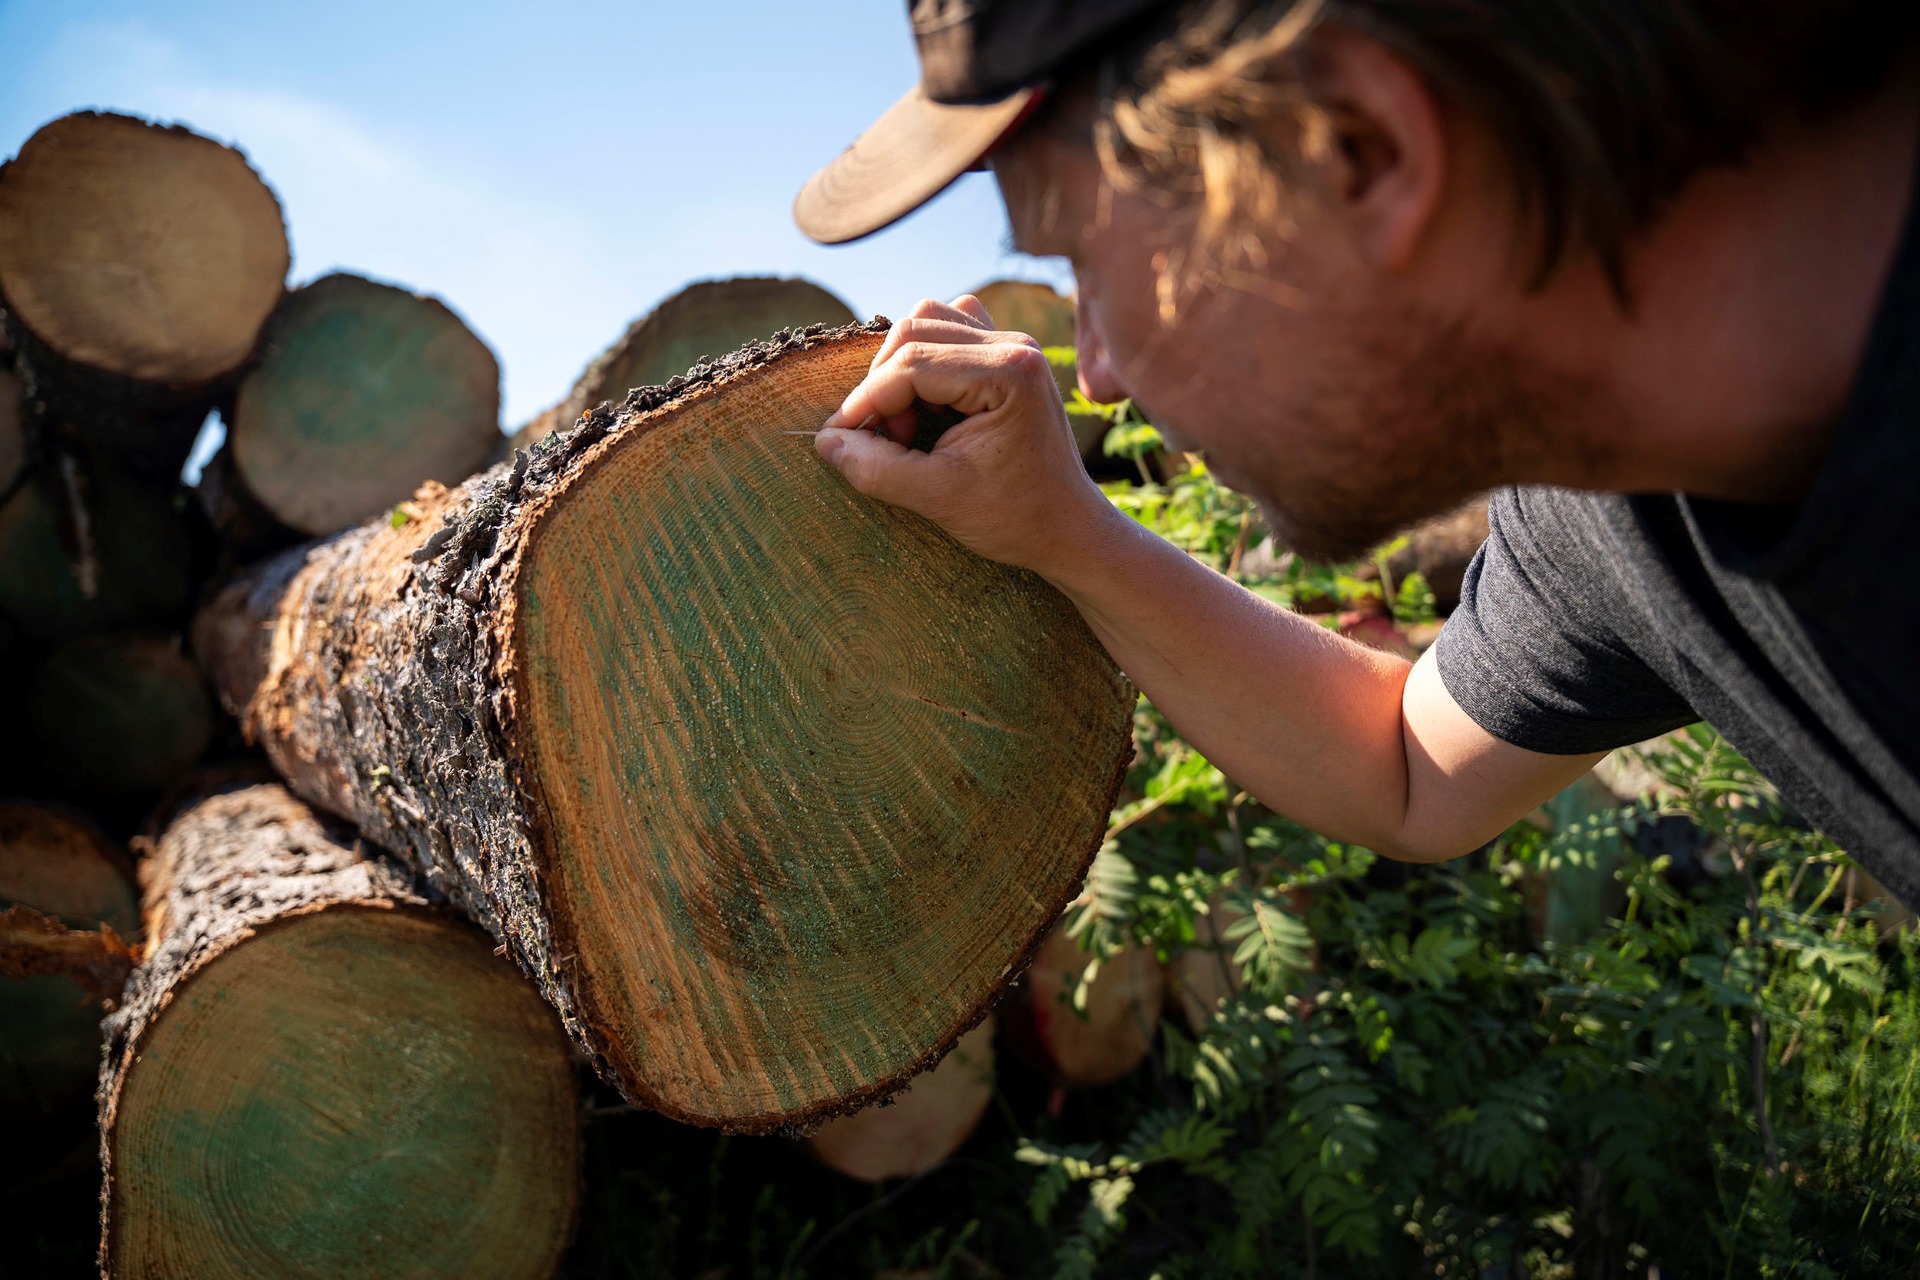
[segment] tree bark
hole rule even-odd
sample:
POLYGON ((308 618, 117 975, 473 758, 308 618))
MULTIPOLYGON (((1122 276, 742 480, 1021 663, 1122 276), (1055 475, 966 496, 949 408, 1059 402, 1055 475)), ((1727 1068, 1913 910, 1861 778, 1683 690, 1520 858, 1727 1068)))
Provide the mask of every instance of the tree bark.
POLYGON ((474 929, 430 903, 399 865, 366 855, 346 829, 327 825, 275 783, 231 781, 189 801, 150 848, 142 873, 149 946, 110 1019, 98 1093, 103 1185, 101 1264, 106 1276, 551 1276, 569 1236, 578 1192, 578 1104, 566 1041, 548 1009, 474 929))
POLYGON ((216 595, 197 622, 195 645, 222 698, 299 792, 410 859, 508 946, 605 1072, 635 1101, 682 1120, 746 1131, 808 1123, 894 1091, 971 1027, 1075 891, 1098 843, 1130 749, 1132 691, 1065 599, 1032 575, 973 557, 924 520, 858 496, 813 451, 807 435, 864 373, 885 322, 789 334, 643 392, 452 493, 423 491, 404 525, 384 520, 268 562, 216 595))
POLYGON ((29 407, 29 432, 50 447, 83 443, 91 456, 148 479, 175 480, 206 414, 253 352, 262 324, 280 297, 290 258, 279 204, 240 153, 177 126, 162 127, 123 115, 82 112, 57 119, 37 131, 0 172, 0 287, 29 407))
POLYGON ((515 432, 509 448, 528 447, 556 431, 569 429, 583 414, 603 402, 621 403, 630 389, 662 385, 700 363, 781 331, 815 325, 839 326, 857 321, 849 305, 827 290, 802 278, 739 277, 694 283, 666 299, 652 311, 633 322, 619 339, 593 360, 582 373, 567 397, 515 432))

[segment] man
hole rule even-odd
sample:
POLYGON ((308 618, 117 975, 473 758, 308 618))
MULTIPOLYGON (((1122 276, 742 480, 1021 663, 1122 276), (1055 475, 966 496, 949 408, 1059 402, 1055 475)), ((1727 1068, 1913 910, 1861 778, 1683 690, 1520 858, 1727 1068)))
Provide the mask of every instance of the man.
POLYGON ((1310 827, 1405 859, 1446 859, 1483 843, 1615 748, 1705 718, 1777 782, 1786 798, 1908 903, 1920 901, 1920 683, 1914 669, 1920 593, 1905 573, 1920 527, 1920 242, 1906 224, 1920 122, 1912 5, 1764 0, 1215 0, 913 0, 924 82, 806 187, 794 206, 802 230, 831 243, 879 230, 983 160, 998 179, 1021 251, 1069 257, 1076 271, 1082 388, 1098 401, 1132 395, 1171 438, 1259 500, 1280 537, 1313 554, 1345 554, 1476 492, 1493 490, 1491 535, 1435 648, 1413 666, 1344 641, 1205 570, 1113 510, 1080 468, 1044 359, 1023 336, 997 332, 975 299, 916 307, 818 438, 818 450, 864 492, 922 513, 981 554, 1036 570, 1072 599, 1111 654, 1184 735, 1262 802, 1310 827), (929 454, 902 448, 916 397, 968 414, 929 454), (877 416, 888 435, 847 429, 877 416))

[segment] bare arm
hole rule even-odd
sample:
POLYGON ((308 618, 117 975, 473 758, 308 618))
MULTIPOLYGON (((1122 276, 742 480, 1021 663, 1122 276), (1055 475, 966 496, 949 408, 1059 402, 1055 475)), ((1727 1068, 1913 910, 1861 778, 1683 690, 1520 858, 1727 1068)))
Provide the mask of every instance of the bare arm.
POLYGON ((1083 473, 1045 360, 1026 340, 984 329, 984 314, 925 304, 891 334, 867 379, 835 418, 855 423, 875 414, 903 432, 915 397, 968 413, 931 454, 914 454, 888 438, 837 430, 822 432, 821 451, 862 491, 919 511, 983 554, 1038 571, 1071 599, 1108 651, 1183 736, 1261 802, 1310 828, 1405 859, 1436 860, 1466 853, 1583 773, 1599 756, 1550 756, 1509 745, 1480 728, 1447 693, 1430 658, 1413 665, 1344 639, 1247 591, 1148 532, 1113 507, 1083 473))

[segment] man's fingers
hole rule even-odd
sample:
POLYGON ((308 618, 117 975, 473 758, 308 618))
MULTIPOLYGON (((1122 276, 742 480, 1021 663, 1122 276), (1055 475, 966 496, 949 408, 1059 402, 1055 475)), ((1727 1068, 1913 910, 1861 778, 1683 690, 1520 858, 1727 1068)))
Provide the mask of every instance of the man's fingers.
POLYGON ((952 408, 969 417, 1005 404, 1019 389, 1039 393, 1043 381, 1046 394, 1057 394, 1045 358, 1037 348, 1025 344, 995 343, 966 345, 915 342, 901 346, 886 362, 873 370, 823 425, 828 428, 852 427, 870 418, 887 419, 910 410, 916 400, 952 408))
POLYGON ((969 293, 961 295, 950 304, 953 309, 964 313, 983 327, 990 330, 995 327, 986 307, 977 296, 969 293))
POLYGON ((980 345, 1003 337, 968 321, 955 320, 943 317, 909 317, 894 323, 870 364, 870 368, 876 368, 909 342, 942 342, 957 345, 980 345))

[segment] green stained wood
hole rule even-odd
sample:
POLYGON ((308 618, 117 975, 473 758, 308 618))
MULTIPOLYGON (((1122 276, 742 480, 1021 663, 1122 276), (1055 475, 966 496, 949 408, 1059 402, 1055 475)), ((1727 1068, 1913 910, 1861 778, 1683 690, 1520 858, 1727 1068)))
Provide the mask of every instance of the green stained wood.
POLYGON ((540 524, 521 579, 518 622, 540 786, 555 822, 552 883, 571 923, 581 1004, 634 1043, 640 1091, 672 1114, 706 1108, 792 1113, 903 1071, 992 996, 1011 961, 1069 893, 1101 828, 1131 714, 1131 695, 1065 600, 1034 576, 972 556, 922 519, 858 496, 790 430, 814 425, 842 386, 811 385, 800 374, 783 384, 725 390, 633 439, 574 484, 540 524))
POLYGON ((191 769, 210 744, 216 727, 211 697, 197 669, 175 640, 157 636, 125 634, 85 637, 58 650, 35 670, 27 694, 27 723, 37 745, 32 766, 50 789, 71 796, 116 797, 160 790, 191 769))
POLYGON ((123 1275, 166 1274, 169 1256, 195 1276, 356 1277, 531 1277, 549 1275, 561 1251, 574 1182, 571 1101, 563 1053, 527 1054, 552 1016, 476 932, 429 914, 338 907, 281 923, 214 960, 186 981, 145 1039, 118 1106, 114 1256, 123 1275))
POLYGON ((499 372, 493 355, 456 316, 437 301, 356 276, 336 273, 290 294, 269 325, 261 359, 240 385, 230 435, 235 464, 245 487, 280 519, 308 533, 327 533, 371 517, 408 497, 423 481, 457 482, 482 465, 498 441, 499 372))
POLYGON ((50 468, 33 475, 0 508, 0 611, 24 634, 44 644, 55 644, 88 632, 117 627, 178 624, 183 619, 190 600, 192 552, 184 520, 170 496, 107 473, 89 473, 71 488, 57 470, 50 468), (79 493, 97 577, 90 595, 75 552, 74 493, 79 493))

